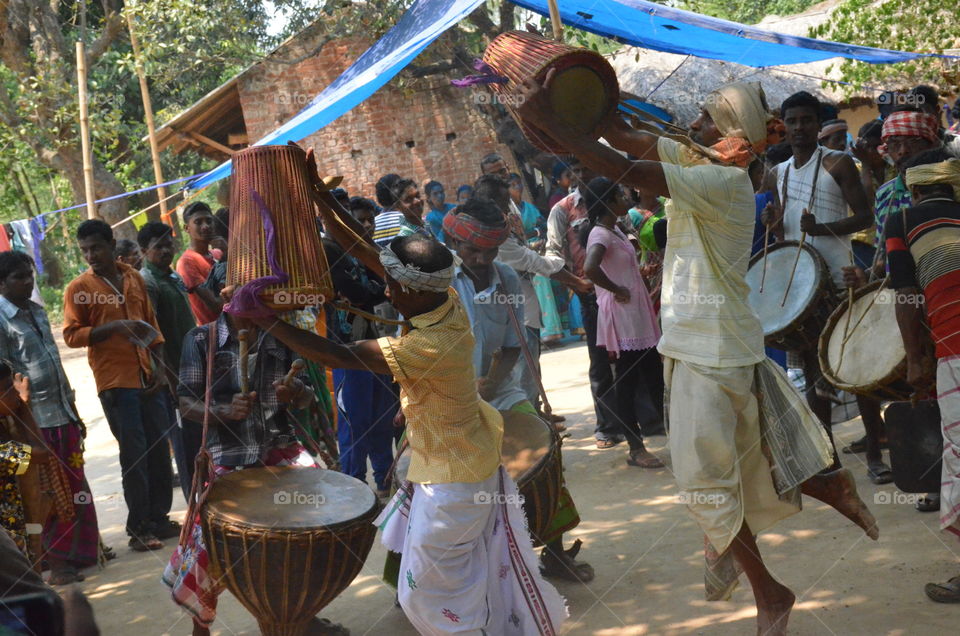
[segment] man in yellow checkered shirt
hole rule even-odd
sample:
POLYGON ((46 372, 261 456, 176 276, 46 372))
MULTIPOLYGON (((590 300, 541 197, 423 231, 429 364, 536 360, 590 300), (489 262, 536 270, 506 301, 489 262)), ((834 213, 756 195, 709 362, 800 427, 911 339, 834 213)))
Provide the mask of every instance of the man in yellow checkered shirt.
POLYGON ((322 194, 325 227, 341 245, 387 282, 390 303, 409 320, 400 338, 387 337, 341 345, 273 319, 256 319, 259 325, 302 356, 331 367, 361 369, 394 376, 401 389, 401 408, 407 422, 407 439, 413 452, 407 479, 376 522, 383 531, 382 541, 389 550, 402 553, 397 597, 409 620, 421 634, 556 634, 567 613, 562 598, 554 588, 542 580, 524 523, 518 489, 499 463, 503 426, 499 412, 479 398, 472 360, 474 341, 466 312, 450 285, 454 270, 454 256, 438 241, 417 235, 396 238, 379 253, 375 245, 360 238, 359 225, 326 192, 322 194))

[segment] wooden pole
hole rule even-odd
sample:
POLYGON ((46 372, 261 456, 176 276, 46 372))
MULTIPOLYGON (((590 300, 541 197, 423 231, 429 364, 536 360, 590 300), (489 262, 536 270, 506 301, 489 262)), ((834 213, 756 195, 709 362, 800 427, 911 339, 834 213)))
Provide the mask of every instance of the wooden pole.
POLYGON ((78 88, 78 95, 80 115, 80 129, 87 216, 89 220, 97 217, 95 202, 96 198, 94 188, 93 171, 87 102, 87 74, 85 54, 85 49, 83 41, 76 41, 76 49, 78 88))
POLYGON ((557 0, 548 0, 549 12, 554 40, 562 41, 563 39, 562 23, 558 6, 557 4, 557 0))
POLYGON ((171 220, 166 201, 166 188, 160 185, 164 182, 161 168, 158 144, 156 138, 154 115, 150 96, 142 61, 138 40, 135 34, 133 17, 131 13, 127 12, 127 24, 134 56, 135 67, 139 82, 147 127, 155 180, 158 187, 157 194, 160 205, 160 215, 163 222, 172 226, 171 220))

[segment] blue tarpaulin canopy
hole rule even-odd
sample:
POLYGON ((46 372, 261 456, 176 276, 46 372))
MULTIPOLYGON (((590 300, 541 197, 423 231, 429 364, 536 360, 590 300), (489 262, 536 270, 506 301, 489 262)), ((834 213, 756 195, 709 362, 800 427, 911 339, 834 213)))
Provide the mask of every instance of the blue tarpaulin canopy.
MULTIPOLYGON (((783 34, 669 7, 644 0, 557 0, 563 24, 615 39, 627 44, 672 53, 722 60, 755 67, 764 67, 817 61, 839 56, 871 63, 890 63, 917 59, 921 54, 880 49, 783 34)), ((543 15, 548 15, 548 0, 513 0, 515 4, 543 15)))
MULTIPOLYGON (((810 62, 840 56, 872 63, 889 63, 914 59, 922 55, 825 41, 776 33, 640 0, 557 0, 564 24, 650 49, 729 61, 756 67, 810 62)), ((289 140, 297 142, 329 124, 365 100, 397 74, 442 33, 470 14, 484 0, 416 0, 395 26, 366 51, 329 86, 287 123, 253 145, 286 144, 289 140)), ((226 162, 192 183, 191 188, 203 187, 230 175, 231 163, 226 162)), ((543 15, 549 15, 547 0, 513 0, 516 4, 543 15)))

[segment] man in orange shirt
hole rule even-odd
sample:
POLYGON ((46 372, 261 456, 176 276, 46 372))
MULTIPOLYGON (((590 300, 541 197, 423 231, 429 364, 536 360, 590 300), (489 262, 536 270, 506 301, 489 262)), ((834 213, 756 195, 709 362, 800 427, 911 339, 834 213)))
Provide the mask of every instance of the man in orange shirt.
POLYGON ((186 230, 190 238, 190 245, 179 258, 176 265, 177 272, 183 280, 188 292, 191 309, 198 325, 202 325, 215 321, 220 314, 222 309, 222 301, 209 289, 203 286, 215 262, 215 253, 211 252, 210 243, 214 236, 214 217, 208 205, 202 202, 194 202, 187 206, 182 215, 186 230))
POLYGON ((101 220, 87 220, 78 227, 77 238, 84 259, 91 267, 67 285, 64 302, 64 340, 69 347, 88 347, 88 360, 94 375, 104 414, 119 445, 124 496, 128 509, 126 525, 130 547, 138 552, 163 548, 160 539, 179 536, 179 524, 168 519, 172 501, 172 472, 167 446, 162 440, 172 426, 162 395, 165 383, 162 338, 141 274, 115 259, 115 242, 110 226, 101 220))

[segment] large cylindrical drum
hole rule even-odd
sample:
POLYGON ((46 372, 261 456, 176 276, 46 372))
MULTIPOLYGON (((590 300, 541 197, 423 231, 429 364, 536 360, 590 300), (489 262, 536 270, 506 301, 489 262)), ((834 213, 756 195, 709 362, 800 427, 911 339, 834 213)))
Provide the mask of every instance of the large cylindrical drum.
POLYGON ((333 295, 332 282, 317 226, 305 151, 297 146, 254 146, 238 152, 232 159, 233 171, 232 177, 227 284, 240 286, 258 278, 277 274, 269 264, 266 226, 253 194, 257 192, 269 211, 274 225, 276 264, 290 277, 286 283, 270 286, 261 293, 261 300, 271 308, 283 311, 321 304, 333 295))
POLYGON ((301 636, 316 614, 349 585, 360 571, 371 548, 376 532, 373 522, 381 508, 374 494, 364 482, 338 472, 316 468, 274 467, 244 469, 227 474, 214 482, 201 514, 203 537, 209 553, 210 573, 217 577, 257 620, 262 633, 267 636, 301 636))
POLYGON ((562 153, 566 150, 556 144, 540 130, 526 123, 517 116, 511 95, 525 79, 532 77, 542 81, 550 69, 556 70, 549 92, 550 102, 558 117, 568 126, 577 131, 599 136, 601 124, 617 106, 619 98, 619 86, 616 74, 609 62, 601 55, 588 49, 574 47, 527 32, 508 31, 495 38, 486 49, 483 60, 499 74, 508 78, 509 82, 491 85, 499 100, 517 121, 529 141, 538 147, 549 152, 562 153))

